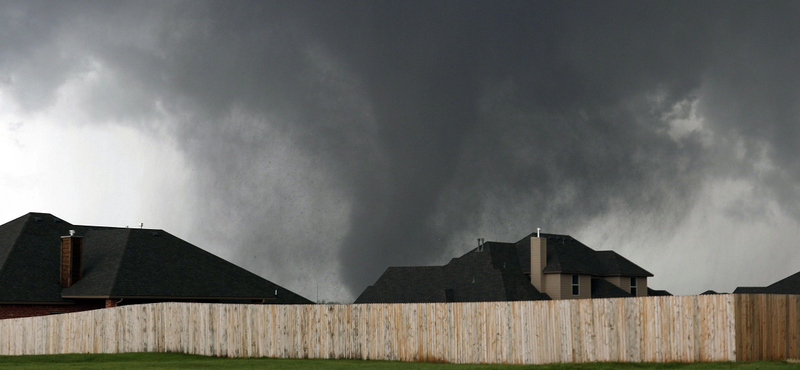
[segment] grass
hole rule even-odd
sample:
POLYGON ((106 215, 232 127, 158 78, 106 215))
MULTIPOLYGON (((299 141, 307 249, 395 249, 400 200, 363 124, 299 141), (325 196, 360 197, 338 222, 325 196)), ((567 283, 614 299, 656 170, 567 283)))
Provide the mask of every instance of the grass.
POLYGON ((214 369, 218 368, 235 369, 316 369, 329 370, 348 369, 371 370, 385 369, 462 370, 493 369, 520 370, 524 369, 547 370, 581 369, 588 370, 633 369, 668 369, 687 370, 730 369, 745 370, 800 369, 800 364, 781 362, 724 363, 662 364, 640 363, 608 363, 533 365, 466 365, 423 363, 410 363, 382 361, 338 360, 305 360, 260 358, 256 359, 231 359, 169 353, 130 353, 128 354, 91 354, 12 356, 0 356, 0 368, 5 369, 191 369, 214 369))

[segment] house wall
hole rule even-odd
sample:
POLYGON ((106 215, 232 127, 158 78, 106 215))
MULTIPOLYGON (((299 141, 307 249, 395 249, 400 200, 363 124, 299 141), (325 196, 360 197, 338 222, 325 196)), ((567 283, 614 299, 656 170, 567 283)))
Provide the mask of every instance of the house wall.
POLYGON ((637 292, 637 296, 647 296, 647 277, 638 277, 636 278, 637 282, 637 287, 638 291, 637 292))
MULTIPOLYGON (((624 290, 629 292, 629 286, 626 287, 622 285, 622 278, 618 276, 614 276, 612 277, 604 277, 603 279, 607 281, 624 290)), ((626 282, 627 285, 630 282, 626 282)))
POLYGON ((542 276, 544 280, 545 287, 544 292, 548 294, 552 300, 562 299, 562 290, 561 288, 562 280, 559 274, 543 274, 542 276))
POLYGON ((561 274, 562 286, 562 299, 578 299, 591 298, 591 275, 579 275, 579 295, 577 296, 572 295, 572 274, 561 274))
POLYGON ((572 274, 546 274, 545 277, 546 288, 545 292, 553 299, 578 299, 591 298, 591 275, 579 275, 579 295, 577 296, 572 295, 572 274))
MULTIPOLYGON (((604 277, 604 281, 605 280, 619 287, 629 293, 631 289, 630 282, 631 277, 623 276, 616 276, 614 277, 604 277)), ((636 277, 637 285, 637 296, 647 296, 647 277, 636 277)))
POLYGON ((99 300, 98 301, 84 302, 72 305, 47 305, 25 304, 0 304, 0 319, 18 318, 36 316, 43 316, 55 314, 77 312, 103 308, 105 307, 105 301, 99 300))

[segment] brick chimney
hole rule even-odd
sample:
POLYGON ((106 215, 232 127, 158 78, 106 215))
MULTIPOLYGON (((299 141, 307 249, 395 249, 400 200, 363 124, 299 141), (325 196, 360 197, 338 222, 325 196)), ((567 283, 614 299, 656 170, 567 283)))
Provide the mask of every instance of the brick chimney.
POLYGON ((70 236, 61 236, 60 261, 60 285, 65 288, 70 287, 82 277, 82 261, 83 237, 74 235, 74 230, 70 230, 70 236))
POLYGON ((531 284, 538 290, 543 293, 545 292, 544 275, 542 272, 547 263, 547 239, 539 236, 537 232, 537 237, 531 237, 530 240, 531 264, 531 284))

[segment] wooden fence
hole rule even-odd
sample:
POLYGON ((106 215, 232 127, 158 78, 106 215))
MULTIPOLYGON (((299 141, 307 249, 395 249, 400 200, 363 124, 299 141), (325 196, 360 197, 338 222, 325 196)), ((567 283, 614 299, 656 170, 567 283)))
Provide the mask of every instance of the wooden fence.
POLYGON ((800 295, 734 295, 736 318, 737 360, 744 361, 769 360, 800 359, 800 295))
POLYGON ((173 352, 230 357, 344 358, 465 363, 498 363, 529 364, 559 362, 619 361, 624 362, 722 361, 799 358, 798 296, 728 295, 706 295, 615 299, 509 302, 410 304, 309 305, 257 305, 178 303, 155 303, 41 317, 0 320, 0 355, 79 353, 173 352))

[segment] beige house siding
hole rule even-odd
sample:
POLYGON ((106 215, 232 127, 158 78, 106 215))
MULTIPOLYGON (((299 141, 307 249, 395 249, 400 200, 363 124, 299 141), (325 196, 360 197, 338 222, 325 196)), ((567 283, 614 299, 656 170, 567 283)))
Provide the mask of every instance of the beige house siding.
POLYGON ((545 286, 545 292, 549 295, 551 299, 562 299, 562 283, 561 275, 557 274, 542 274, 545 286))
POLYGON ((579 275, 579 295, 576 296, 572 295, 572 274, 546 274, 546 284, 547 288, 546 293, 553 299, 578 299, 591 298, 591 275, 579 275))
POLYGON ((622 278, 618 276, 614 276, 612 277, 604 277, 603 279, 607 281, 624 290, 629 291, 629 287, 626 288, 622 286, 622 281, 621 283, 622 278))
POLYGON ((546 238, 530 238, 531 262, 531 283, 540 291, 547 292, 547 288, 545 285, 545 276, 542 271, 546 264, 546 238))
MULTIPOLYGON (((541 280, 544 287, 541 291, 549 295, 551 299, 576 299, 591 298, 591 275, 580 275, 579 286, 580 293, 577 297, 572 295, 572 274, 541 274, 541 280)), ((603 277, 603 279, 611 283, 625 291, 630 293, 631 289, 630 281, 631 277, 625 276, 616 276, 612 277, 603 277)), ((647 296, 647 277, 637 277, 637 296, 647 296)))
POLYGON ((647 278, 645 277, 638 277, 636 278, 637 286, 637 296, 647 296, 647 278))
POLYGON ((580 280, 580 295, 576 298, 591 298, 591 275, 580 275, 579 282, 580 280))
MULTIPOLYGON (((604 277, 604 281, 605 280, 619 287, 629 293, 631 292, 631 288, 630 281, 631 277, 625 276, 615 276, 613 277, 604 277)), ((637 287, 637 296, 647 296, 647 277, 636 277, 637 287)))

